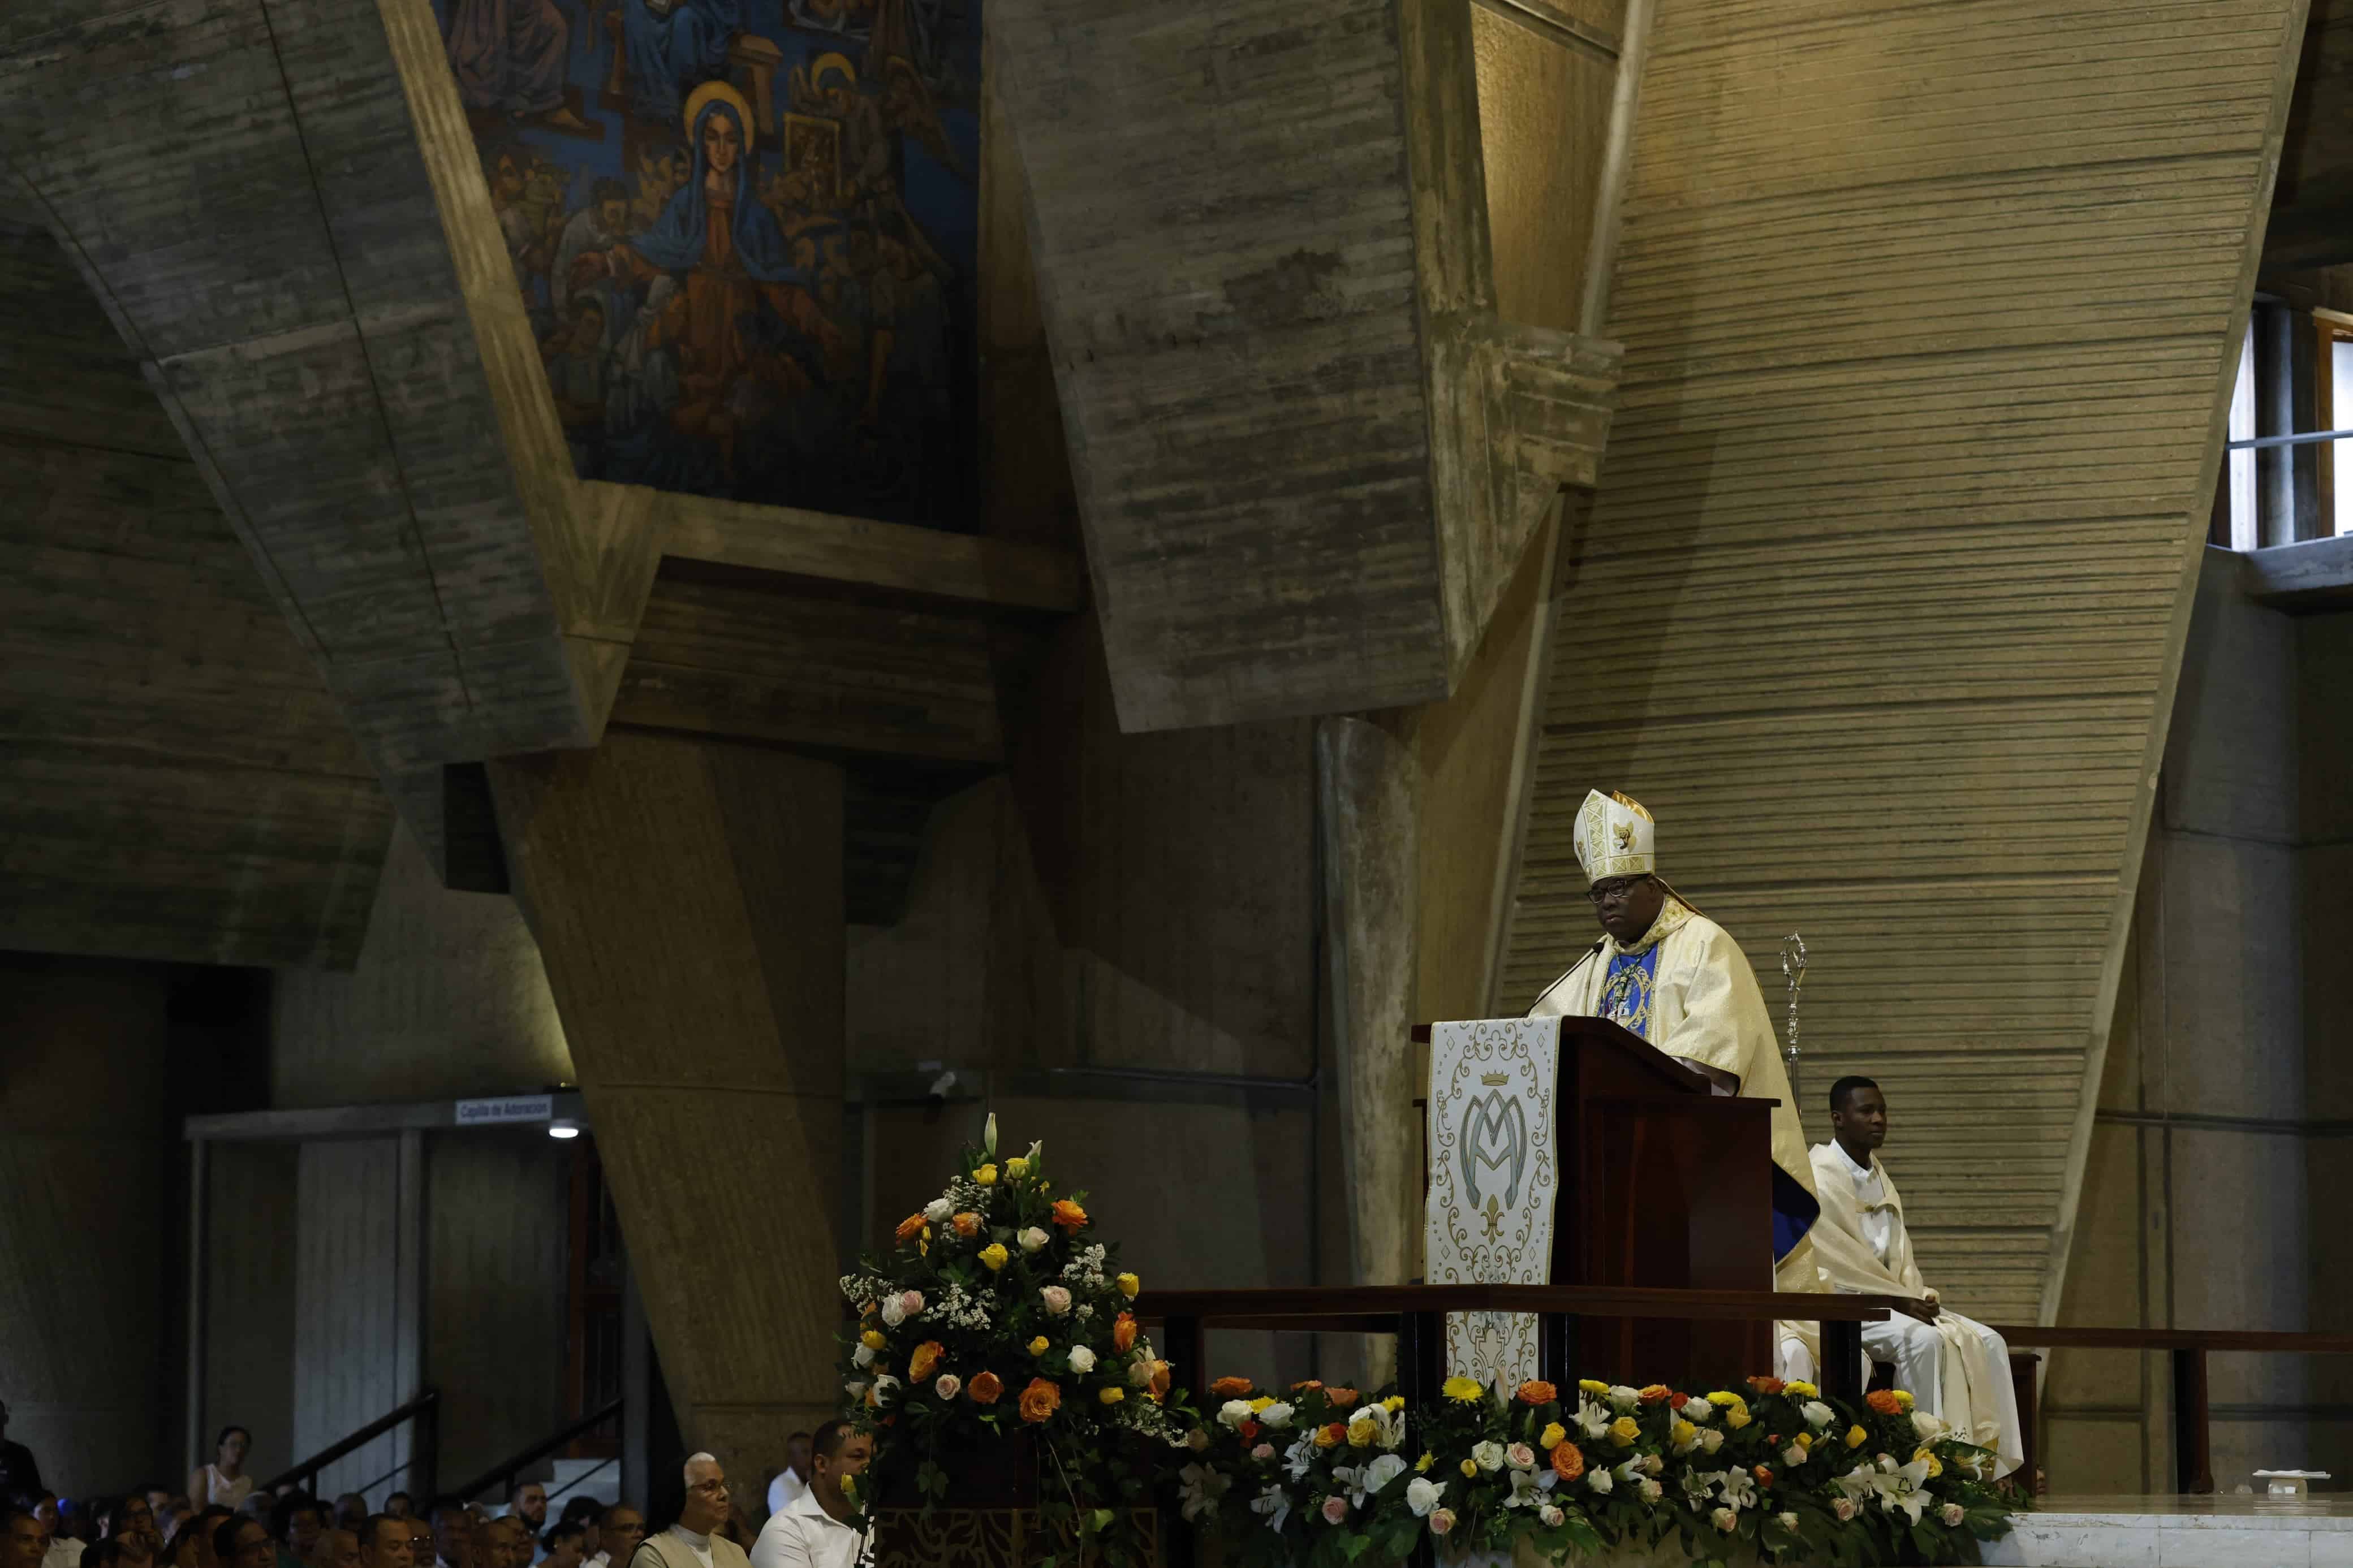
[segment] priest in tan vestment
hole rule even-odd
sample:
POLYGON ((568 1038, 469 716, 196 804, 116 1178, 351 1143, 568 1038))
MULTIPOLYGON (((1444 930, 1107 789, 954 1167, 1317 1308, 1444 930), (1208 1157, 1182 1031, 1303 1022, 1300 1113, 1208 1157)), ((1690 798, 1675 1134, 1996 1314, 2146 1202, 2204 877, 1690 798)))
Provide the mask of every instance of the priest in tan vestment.
POLYGON ((1834 1141, 1810 1150, 1822 1217, 1813 1231, 1818 1262, 1827 1284, 1839 1292, 1910 1298, 1886 1322, 1863 1324, 1865 1354, 1894 1364, 1896 1386, 1914 1395, 1916 1407, 1946 1422, 1955 1437, 1995 1452, 1998 1474, 2007 1474, 2023 1461, 2021 1425, 2006 1343, 1994 1331, 1940 1306, 1936 1292, 1926 1286, 1915 1259, 1900 1197, 1876 1154, 1886 1133, 1886 1107, 1880 1086, 1867 1078, 1846 1077, 1832 1085, 1830 1095, 1834 1141))
POLYGON ((686 1492, 678 1521, 670 1529, 645 1538, 633 1555, 629 1568, 749 1568, 749 1559, 744 1549, 718 1531, 730 1519, 729 1496, 723 1466, 712 1454, 696 1453, 686 1460, 683 1472, 686 1492))
MULTIPOLYGON (((1730 933, 1685 902, 1656 875, 1655 823, 1649 810, 1625 795, 1595 791, 1580 805, 1573 843, 1604 936, 1542 994, 1529 1015, 1599 1016, 1612 1019, 1706 1079, 1715 1091, 1778 1100, 1772 1114, 1774 1288, 1786 1292, 1821 1292, 1810 1232, 1819 1213, 1814 1180, 1787 1073, 1753 970, 1730 933)), ((1778 1323, 1777 1373, 1787 1378, 1813 1378, 1820 1361, 1819 1326, 1810 1321, 1778 1323)))

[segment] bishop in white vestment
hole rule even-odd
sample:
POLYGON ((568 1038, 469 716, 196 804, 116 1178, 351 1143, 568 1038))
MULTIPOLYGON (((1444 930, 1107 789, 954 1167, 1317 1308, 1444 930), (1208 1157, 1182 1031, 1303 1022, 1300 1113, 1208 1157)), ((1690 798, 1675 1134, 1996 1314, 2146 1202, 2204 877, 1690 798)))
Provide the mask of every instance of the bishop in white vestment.
POLYGON ((1834 1140, 1810 1151, 1822 1212, 1815 1230, 1816 1256, 1827 1284, 1838 1292, 1908 1297, 1919 1306, 1891 1313, 1888 1321, 1862 1325, 1865 1354, 1894 1364, 1896 1386, 1914 1395, 1916 1407, 1945 1420, 1956 1437, 1995 1452, 1998 1474, 2008 1474, 2022 1462, 2021 1431, 2006 1343, 1994 1331, 1942 1307, 1916 1267, 1898 1194, 1876 1155, 1886 1130, 1884 1096, 1873 1079, 1851 1076, 1838 1080, 1830 1090, 1834 1140))
MULTIPOLYGON (((1645 807, 1622 795, 1590 792, 1579 810, 1573 845, 1605 936, 1540 996, 1530 1014, 1609 1017, 1704 1076, 1718 1092, 1777 1100, 1772 1126, 1775 1288, 1783 1291, 1822 1291, 1810 1233, 1820 1211, 1799 1120, 1763 997, 1746 956, 1725 929, 1693 909, 1655 876, 1655 822, 1645 807)), ((1818 1325, 1784 1321, 1778 1327, 1778 1373, 1784 1377, 1814 1377, 1820 1355, 1818 1325)))

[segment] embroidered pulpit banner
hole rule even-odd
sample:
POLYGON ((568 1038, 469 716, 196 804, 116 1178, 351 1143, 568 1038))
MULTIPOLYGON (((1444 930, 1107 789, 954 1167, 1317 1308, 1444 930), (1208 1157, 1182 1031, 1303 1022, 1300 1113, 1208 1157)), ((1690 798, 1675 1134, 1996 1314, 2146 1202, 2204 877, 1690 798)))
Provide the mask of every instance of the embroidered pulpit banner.
MULTIPOLYGON (((1555 1103, 1557 1077, 1559 1019, 1547 1017, 1437 1024, 1432 1032, 1426 1144, 1430 1163, 1425 1221, 1425 1278, 1431 1283, 1548 1283, 1558 1173, 1555 1103)), ((1538 1327, 1535 1314, 1477 1312, 1447 1315, 1448 1372, 1509 1388, 1538 1375, 1538 1327)))

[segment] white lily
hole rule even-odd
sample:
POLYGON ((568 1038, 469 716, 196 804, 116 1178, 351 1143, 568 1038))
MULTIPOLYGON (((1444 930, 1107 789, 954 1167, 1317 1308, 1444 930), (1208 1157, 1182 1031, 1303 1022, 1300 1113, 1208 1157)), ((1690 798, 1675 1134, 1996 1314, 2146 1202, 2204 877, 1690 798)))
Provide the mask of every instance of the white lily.
POLYGON ((1877 1479, 1882 1508, 1887 1512, 1904 1511, 1911 1523, 1918 1523, 1924 1508, 1933 1501, 1926 1488, 1928 1466, 1925 1458, 1897 1468, 1893 1473, 1883 1473, 1877 1479))
POLYGON ((1249 1504, 1252 1511, 1267 1518, 1269 1530, 1280 1531, 1291 1510, 1291 1503, 1288 1495, 1279 1484, 1270 1484, 1260 1496, 1249 1504))
POLYGON ((1182 1503, 1180 1512, 1187 1521, 1192 1521, 1215 1508, 1217 1501, 1230 1486, 1232 1478, 1213 1468, 1197 1464, 1188 1464, 1179 1471, 1182 1503))

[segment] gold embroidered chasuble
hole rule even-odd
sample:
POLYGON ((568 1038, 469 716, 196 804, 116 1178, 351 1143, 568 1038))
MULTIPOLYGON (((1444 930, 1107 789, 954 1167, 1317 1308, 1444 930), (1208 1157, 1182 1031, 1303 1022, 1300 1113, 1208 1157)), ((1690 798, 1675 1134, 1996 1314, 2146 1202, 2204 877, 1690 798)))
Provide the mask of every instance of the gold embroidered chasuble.
MULTIPOLYGON (((1610 1016, 1671 1056, 1731 1074, 1744 1096, 1778 1100, 1771 1117, 1774 1163, 1810 1194, 1816 1189, 1815 1174, 1770 1019, 1754 973, 1738 946, 1723 928, 1670 894, 1651 928, 1637 942, 1624 945, 1605 935, 1600 951, 1553 984, 1531 1008, 1531 1016, 1610 1016), (1611 961, 1621 956, 1639 959, 1655 947, 1656 958, 1641 979, 1610 976, 1611 961)), ((1775 1284, 1780 1291, 1822 1291, 1810 1232, 1776 1265, 1775 1284)), ((1782 1323, 1783 1337, 1800 1339, 1819 1363, 1819 1337, 1814 1323, 1782 1323)))

